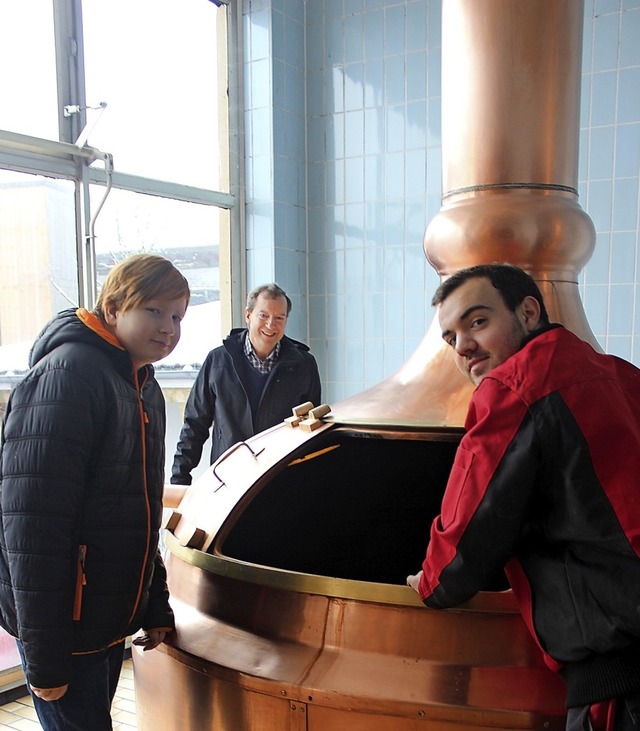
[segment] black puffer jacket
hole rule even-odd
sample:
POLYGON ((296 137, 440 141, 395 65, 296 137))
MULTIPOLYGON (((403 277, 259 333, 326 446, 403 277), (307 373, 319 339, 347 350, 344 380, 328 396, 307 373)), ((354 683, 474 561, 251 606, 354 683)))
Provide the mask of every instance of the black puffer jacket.
POLYGON ((213 424, 211 464, 229 447, 281 422, 292 413, 292 408, 309 400, 318 407, 321 397, 321 384, 316 361, 306 345, 286 336, 282 338, 278 361, 268 376, 255 419, 252 415, 249 399, 240 376, 245 366, 244 341, 246 329, 236 328, 224 339, 223 344, 208 354, 192 388, 185 408, 184 423, 179 439, 173 464, 171 483, 191 485, 191 472, 200 462, 203 446, 209 436, 209 431, 213 424))
POLYGON ((103 327, 99 319, 85 311, 66 310, 49 323, 37 339, 31 354, 31 371, 13 391, 5 414, 0 459, 0 623, 11 635, 21 639, 26 654, 28 682, 37 687, 57 687, 69 682, 71 654, 101 650, 142 628, 173 628, 173 617, 168 601, 165 570, 157 549, 162 510, 165 419, 164 400, 150 365, 135 374, 128 354, 103 327))

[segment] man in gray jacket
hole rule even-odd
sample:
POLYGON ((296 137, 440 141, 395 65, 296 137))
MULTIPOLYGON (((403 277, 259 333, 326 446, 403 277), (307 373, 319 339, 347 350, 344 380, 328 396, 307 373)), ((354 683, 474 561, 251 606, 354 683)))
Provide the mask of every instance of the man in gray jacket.
POLYGON ((204 444, 213 426, 211 464, 229 447, 280 422, 292 413, 292 407, 310 401, 317 406, 321 399, 321 387, 317 365, 307 346, 286 336, 285 329, 291 307, 291 300, 277 284, 266 284, 253 289, 248 296, 245 312, 246 328, 233 329, 220 346, 208 354, 192 388, 185 409, 184 421, 173 462, 171 484, 191 485, 191 472, 199 464, 204 444))

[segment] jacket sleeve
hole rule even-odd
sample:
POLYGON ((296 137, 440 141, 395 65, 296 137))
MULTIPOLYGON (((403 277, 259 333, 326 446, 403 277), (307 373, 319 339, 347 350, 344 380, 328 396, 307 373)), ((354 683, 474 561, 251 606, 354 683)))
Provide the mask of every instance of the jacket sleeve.
POLYGON ((73 609, 78 551, 78 526, 80 521, 93 445, 99 436, 96 426, 104 420, 93 386, 63 367, 45 371, 38 379, 26 379, 14 391, 4 427, 2 454, 2 529, 16 615, 17 632, 25 653, 27 678, 32 685, 45 688, 61 686, 70 680, 73 638, 73 609))
POLYGON ((316 360, 311 354, 308 354, 309 361, 310 383, 309 393, 306 400, 311 401, 316 407, 322 403, 321 398, 321 383, 316 360))
POLYGON ((424 603, 433 608, 458 606, 486 587, 490 578, 503 568, 513 553, 530 511, 533 493, 539 471, 540 449, 534 423, 525 404, 512 391, 490 379, 485 379, 474 395, 469 411, 466 425, 468 430, 457 451, 442 502, 441 513, 433 522, 418 593, 424 603))
POLYGON ((169 603, 169 595, 166 578, 166 570, 159 552, 158 551, 155 558, 153 579, 149 596, 149 601, 146 613, 143 619, 143 628, 146 630, 163 628, 169 630, 175 627, 174 615, 169 603))
POLYGON ((191 473, 199 464, 202 454, 203 447, 209 436, 209 432, 213 423, 216 403, 216 395, 211 380, 213 351, 207 357, 196 378, 189 395, 185 408, 183 425, 176 448, 172 469, 171 484, 191 485, 192 480, 191 473))

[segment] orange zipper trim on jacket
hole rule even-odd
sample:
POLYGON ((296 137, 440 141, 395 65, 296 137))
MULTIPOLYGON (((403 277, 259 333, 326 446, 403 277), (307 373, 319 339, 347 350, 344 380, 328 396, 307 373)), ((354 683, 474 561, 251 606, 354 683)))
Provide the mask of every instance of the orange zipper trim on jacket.
POLYGON ((134 379, 138 397, 138 402, 141 425, 142 476, 146 509, 146 518, 147 522, 146 531, 147 536, 145 550, 139 580, 138 591, 129 621, 130 624, 137 611, 142 594, 145 572, 145 568, 149 559, 149 549, 151 530, 151 514, 147 478, 146 430, 145 426, 149 421, 148 416, 145 410, 142 395, 142 389, 144 385, 139 383, 138 374, 134 367, 134 379))
POLYGON ((120 350, 125 351, 124 347, 113 333, 109 331, 104 322, 96 315, 92 312, 87 311, 85 308, 80 307, 76 309, 76 315, 83 323, 86 326, 107 342, 120 350))
POLYGON ((80 545, 78 549, 77 564, 77 571, 75 593, 74 599, 73 616, 73 621, 79 621, 81 616, 82 605, 83 587, 87 584, 85 569, 87 545, 80 545))

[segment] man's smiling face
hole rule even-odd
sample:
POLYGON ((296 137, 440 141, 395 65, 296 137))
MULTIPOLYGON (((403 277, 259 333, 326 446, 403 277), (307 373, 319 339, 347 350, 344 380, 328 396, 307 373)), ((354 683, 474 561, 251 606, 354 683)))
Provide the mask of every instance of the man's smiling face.
POLYGON ((520 349, 524 338, 539 327, 540 310, 538 302, 532 297, 525 297, 514 311, 509 310, 500 293, 486 277, 475 277, 469 279, 452 291, 439 306, 439 319, 443 339, 454 349, 456 366, 477 386, 488 373, 520 349))
POLYGON ((254 309, 245 311, 245 317, 248 329, 249 338, 257 356, 263 360, 271 353, 284 334, 288 316, 287 311, 287 299, 283 296, 268 298, 263 291, 256 299, 254 309))

